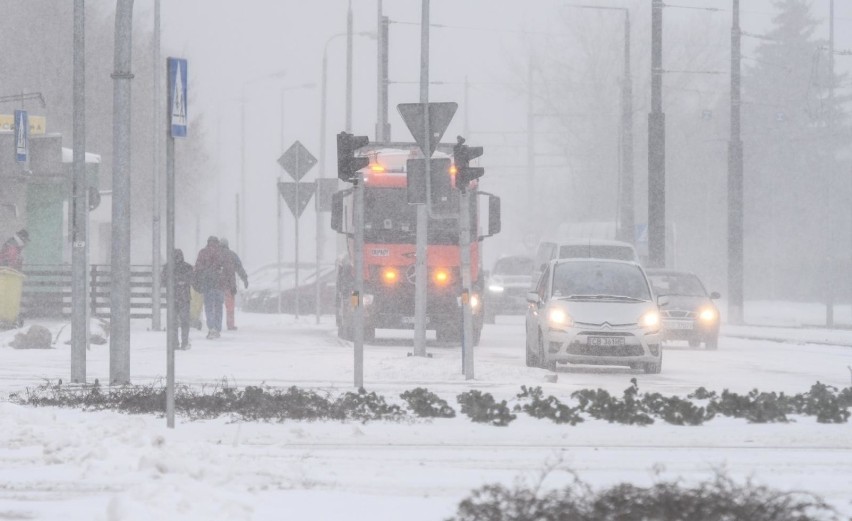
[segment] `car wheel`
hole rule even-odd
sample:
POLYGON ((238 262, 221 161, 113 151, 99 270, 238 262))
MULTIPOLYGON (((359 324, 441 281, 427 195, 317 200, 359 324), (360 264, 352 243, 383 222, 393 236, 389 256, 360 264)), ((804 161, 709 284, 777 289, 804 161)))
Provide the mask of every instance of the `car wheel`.
POLYGON ((643 369, 646 374, 660 374, 662 366, 662 356, 660 356, 657 362, 651 362, 645 363, 643 369))
POLYGON ((551 371, 555 371, 556 367, 556 361, 548 361, 545 354, 543 336, 541 332, 539 332, 538 345, 538 351, 539 367, 551 371))
POLYGON ((705 342, 705 348, 708 350, 717 350, 718 348, 718 335, 708 338, 705 342))
POLYGON ((436 341, 444 343, 460 343, 462 339, 462 331, 460 325, 451 323, 447 323, 436 328, 436 341))
POLYGON ((533 352, 530 345, 529 338, 527 337, 525 342, 526 362, 527 367, 538 367, 539 364, 536 353, 533 352))
POLYGON ((688 343, 691 348, 696 348, 700 347, 701 343, 701 341, 697 339, 691 339, 687 341, 689 342, 688 343))

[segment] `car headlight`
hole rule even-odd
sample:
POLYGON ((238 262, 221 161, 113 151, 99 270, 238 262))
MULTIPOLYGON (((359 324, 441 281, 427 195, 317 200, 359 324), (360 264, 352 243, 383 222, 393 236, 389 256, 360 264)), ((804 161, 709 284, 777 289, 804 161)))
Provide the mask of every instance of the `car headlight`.
POLYGON ((718 313, 715 309, 711 308, 705 308, 700 311, 699 315, 700 321, 707 323, 711 323, 715 322, 718 318, 718 313))
POLYGON ((505 289, 503 286, 495 284, 491 284, 488 288, 490 292, 495 293, 503 293, 505 289))
POLYGON ((641 317, 639 321, 641 326, 645 328, 655 330, 659 328, 660 322, 660 315, 658 311, 653 310, 646 313, 641 317))
POLYGON ((564 309, 557 307, 549 309, 548 316, 548 322, 551 328, 560 329, 566 329, 573 326, 573 319, 564 309))

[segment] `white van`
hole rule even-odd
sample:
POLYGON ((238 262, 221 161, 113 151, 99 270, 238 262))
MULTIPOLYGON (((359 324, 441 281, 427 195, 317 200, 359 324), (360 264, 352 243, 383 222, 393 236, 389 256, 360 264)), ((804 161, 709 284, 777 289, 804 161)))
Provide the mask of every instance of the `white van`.
POLYGON ((546 265, 552 260, 557 259, 580 258, 591 258, 629 261, 639 263, 639 257, 633 245, 621 241, 587 238, 585 239, 569 239, 562 241, 543 241, 539 244, 534 261, 535 270, 532 277, 533 285, 537 284, 538 280, 546 265))

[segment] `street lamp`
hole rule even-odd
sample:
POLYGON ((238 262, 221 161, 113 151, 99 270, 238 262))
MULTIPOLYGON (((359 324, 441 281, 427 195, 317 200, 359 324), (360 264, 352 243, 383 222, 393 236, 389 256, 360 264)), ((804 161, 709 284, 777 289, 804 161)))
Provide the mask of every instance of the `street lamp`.
POLYGON ((246 93, 247 89, 250 85, 274 79, 280 78, 286 75, 286 70, 281 70, 267 75, 247 81, 242 84, 241 95, 241 166, 238 221, 236 228, 236 241, 240 256, 245 257, 246 253, 245 234, 242 230, 243 228, 247 229, 246 212, 247 201, 246 178, 246 93))

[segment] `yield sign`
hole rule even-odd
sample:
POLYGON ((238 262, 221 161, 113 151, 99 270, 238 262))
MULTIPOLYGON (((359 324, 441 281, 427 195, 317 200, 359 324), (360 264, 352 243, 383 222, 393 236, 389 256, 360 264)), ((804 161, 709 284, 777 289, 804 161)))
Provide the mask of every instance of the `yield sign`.
POLYGON ((313 183, 279 182, 278 185, 279 191, 294 216, 298 219, 306 208, 315 191, 316 185, 313 183))
POLYGON ((318 161, 299 141, 295 141, 282 155, 278 160, 279 165, 296 181, 299 181, 318 161))
POLYGON ((412 135, 424 154, 427 158, 432 156, 457 109, 457 102, 443 102, 441 103, 430 103, 426 104, 416 103, 398 104, 398 110, 412 135), (426 135, 424 105, 428 107, 429 136, 426 135))

